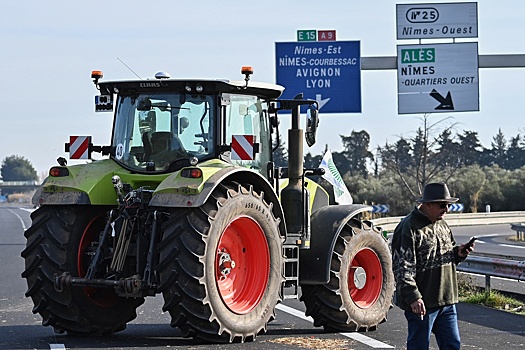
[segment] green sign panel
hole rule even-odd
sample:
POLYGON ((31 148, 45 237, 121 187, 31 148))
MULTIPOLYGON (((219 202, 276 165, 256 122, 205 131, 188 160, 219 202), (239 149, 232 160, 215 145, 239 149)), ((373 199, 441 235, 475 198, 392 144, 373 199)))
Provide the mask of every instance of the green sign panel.
POLYGON ((297 33, 297 41, 317 41, 317 30, 298 30, 297 33))
POLYGON ((403 64, 408 63, 424 63, 435 62, 435 48, 421 48, 419 49, 405 49, 401 50, 401 61, 403 64))

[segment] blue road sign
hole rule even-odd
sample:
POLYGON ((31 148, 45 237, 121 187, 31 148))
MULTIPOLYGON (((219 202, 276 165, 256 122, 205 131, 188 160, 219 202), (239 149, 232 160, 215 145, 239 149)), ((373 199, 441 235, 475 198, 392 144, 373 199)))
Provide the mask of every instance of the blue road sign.
POLYGON ((389 212, 389 206, 387 205, 372 205, 373 208, 372 213, 385 213, 389 212))
POLYGON ((286 42, 276 43, 276 80, 277 84, 284 86, 285 90, 282 96, 283 99, 292 99, 299 93, 303 93, 305 98, 318 101, 321 112, 326 113, 361 113, 361 80, 360 41, 330 41, 328 42, 286 42))
POLYGON ((449 208, 449 211, 452 212, 463 212, 464 208, 464 205, 461 203, 452 203, 449 208))

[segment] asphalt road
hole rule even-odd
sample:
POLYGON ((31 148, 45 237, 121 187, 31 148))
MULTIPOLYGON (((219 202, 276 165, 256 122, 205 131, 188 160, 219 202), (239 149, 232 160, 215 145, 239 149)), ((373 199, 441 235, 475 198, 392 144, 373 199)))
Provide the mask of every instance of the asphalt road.
MULTIPOLYGON (((40 316, 32 314, 32 301, 24 296, 27 287, 20 275, 24 264, 20 254, 26 244, 22 233, 30 224, 29 211, 12 207, 0 207, 0 263, 2 267, 2 283, 0 283, 0 349, 124 349, 128 350, 141 349, 244 349, 248 346, 255 350, 278 349, 371 349, 404 348, 406 333, 406 323, 401 311, 395 307, 390 310, 388 322, 380 325, 376 331, 365 333, 326 333, 321 329, 313 327, 312 323, 304 315, 304 309, 301 303, 295 300, 288 300, 278 306, 277 319, 270 323, 267 334, 260 335, 255 342, 249 344, 232 344, 222 345, 198 343, 190 339, 182 338, 179 331, 169 326, 169 316, 161 311, 162 300, 160 296, 147 298, 146 303, 138 309, 138 318, 128 325, 127 329, 110 337, 89 338, 68 336, 63 334, 54 334, 52 328, 42 326, 40 316)), ((458 306, 459 324, 464 349, 508 349, 525 347, 525 317, 480 306, 460 303, 458 306)), ((508 225, 488 225, 483 227, 455 228, 456 236, 459 243, 473 235, 483 236, 486 243, 477 243, 476 250, 493 250, 489 246, 494 245, 493 249, 500 249, 500 244, 514 245, 501 234, 514 235, 508 225)), ((523 248, 511 248, 517 251, 523 253, 523 248)), ((434 340, 432 344, 433 349, 438 349, 434 340)))
POLYGON ((516 237, 516 232, 511 229, 510 224, 499 224, 495 225, 465 226, 451 227, 452 230, 457 243, 459 244, 466 243, 472 235, 479 237, 475 244, 475 253, 492 254, 513 257, 521 257, 525 261, 525 242, 516 242, 511 239, 516 237))

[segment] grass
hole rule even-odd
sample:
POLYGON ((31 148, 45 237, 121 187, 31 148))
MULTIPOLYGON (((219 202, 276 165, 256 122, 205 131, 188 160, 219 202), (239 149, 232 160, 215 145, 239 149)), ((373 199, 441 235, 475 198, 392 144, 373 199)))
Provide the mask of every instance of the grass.
POLYGON ((525 315, 525 305, 524 301, 497 291, 492 290, 488 293, 482 288, 476 286, 472 281, 471 277, 466 275, 458 275, 459 298, 461 302, 463 302, 481 305, 488 307, 520 314, 525 315))

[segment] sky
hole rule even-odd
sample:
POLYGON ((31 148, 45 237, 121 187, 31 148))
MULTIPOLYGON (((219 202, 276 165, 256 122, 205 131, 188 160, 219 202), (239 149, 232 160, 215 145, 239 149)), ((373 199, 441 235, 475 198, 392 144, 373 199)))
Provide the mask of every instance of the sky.
MULTIPOLYGON (((296 41, 297 29, 336 30, 337 40, 360 40, 361 57, 397 56, 397 45, 418 44, 417 40, 396 41, 396 4, 439 3, 454 1, 351 0, 331 1, 292 0, 239 1, 225 0, 173 1, 98 1, 20 0, 3 2, 0 14, 0 96, 3 105, 0 128, 0 161, 11 155, 21 156, 30 161, 39 175, 46 173, 59 157, 69 157, 63 148, 70 135, 91 135, 94 145, 109 145, 113 118, 109 113, 94 113, 94 97, 97 93, 90 76, 92 70, 103 70, 105 80, 136 79, 135 73, 142 78, 152 78, 157 71, 168 71, 173 78, 242 79, 239 68, 250 64, 254 70, 252 81, 276 83, 275 42, 296 41)), ((310 148, 305 147, 305 153, 321 154, 327 145, 334 153, 344 150, 339 135, 350 135, 352 131, 366 130, 371 136, 371 150, 402 137, 410 138, 421 125, 422 114, 398 114, 397 74, 395 70, 361 71, 362 113, 321 114, 316 144, 310 148)), ((477 132, 483 147, 489 147, 493 137, 501 130, 508 140, 518 134, 525 134, 525 124, 523 120, 525 68, 479 69, 479 112, 436 113, 429 116, 432 122, 447 118, 447 123, 454 123, 457 131, 467 130, 477 132)), ((525 0, 479 0, 478 5, 478 38, 468 40, 478 42, 480 55, 497 54, 525 54, 525 0)), ((283 135, 289 126, 288 119, 283 116, 280 129, 283 135)))

